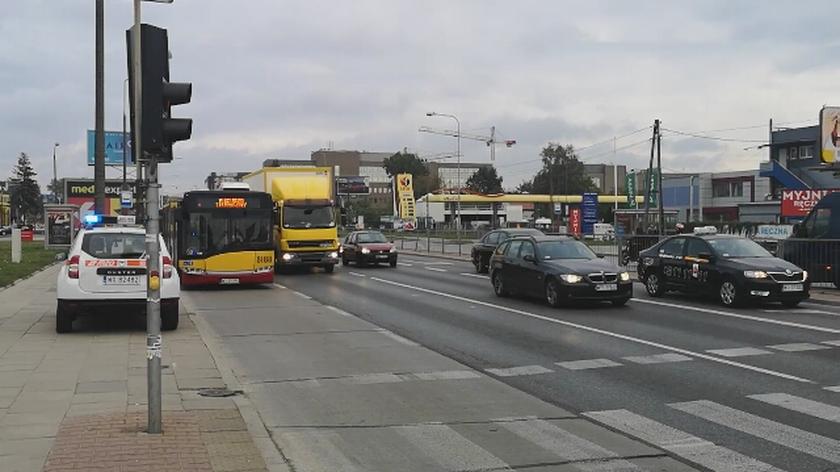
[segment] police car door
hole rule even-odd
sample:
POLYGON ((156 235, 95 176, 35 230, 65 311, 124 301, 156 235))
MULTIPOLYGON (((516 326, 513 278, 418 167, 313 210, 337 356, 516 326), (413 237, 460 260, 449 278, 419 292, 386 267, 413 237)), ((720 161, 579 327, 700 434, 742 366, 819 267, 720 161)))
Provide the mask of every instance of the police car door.
POLYGON ((675 288, 683 288, 686 284, 686 265, 683 259, 686 237, 677 237, 669 240, 660 247, 658 253, 663 278, 668 286, 675 288))
POLYGON ((690 237, 687 240, 684 261, 687 270, 686 275, 686 288, 695 291, 701 291, 708 287, 718 287, 714 282, 718 279, 714 264, 710 260, 710 256, 712 252, 711 248, 702 238, 690 237))

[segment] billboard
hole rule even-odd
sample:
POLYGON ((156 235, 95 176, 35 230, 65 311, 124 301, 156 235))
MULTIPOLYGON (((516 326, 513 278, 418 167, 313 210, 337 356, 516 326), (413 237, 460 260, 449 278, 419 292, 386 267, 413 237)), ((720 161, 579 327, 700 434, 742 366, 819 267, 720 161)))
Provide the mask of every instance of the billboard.
POLYGON ((582 230, 583 234, 592 234, 593 232, 594 225, 598 220, 598 193, 584 193, 582 196, 582 230))
MULTIPOLYGON (((131 163, 130 138, 130 134, 125 132, 125 142, 128 148, 128 154, 123 153, 123 140, 124 134, 121 132, 105 131, 105 165, 117 165, 122 166, 124 155, 126 156, 126 163, 131 163)), ((89 166, 94 166, 95 144, 95 130, 87 130, 87 162, 89 166)))
POLYGON ((406 226, 410 226, 405 229, 413 229, 416 221, 415 210, 415 202, 413 192, 413 180, 411 174, 404 173, 395 176, 397 191, 397 195, 399 206, 399 217, 406 222, 406 226))
MULTIPOLYGON (((64 183, 65 187, 65 203, 79 206, 79 217, 84 219, 84 215, 93 213, 95 194, 95 188, 93 179, 65 179, 64 183)), ((121 194, 122 180, 106 180, 105 185, 105 204, 106 208, 101 213, 107 215, 118 215, 118 212, 121 208, 121 194)), ((128 182, 129 185, 133 190, 134 182, 128 182)))
POLYGON ((578 236, 581 234, 581 211, 579 207, 572 207, 570 210, 570 214, 569 227, 571 234, 578 236))
POLYGON ((835 192, 840 192, 840 189, 823 189, 819 190, 782 190, 781 217, 789 217, 804 218, 809 213, 813 206, 827 194, 835 192))
POLYGON ((365 176, 337 176, 336 181, 337 195, 369 195, 370 193, 369 177, 365 176))
POLYGON ((840 153, 840 107, 823 107, 820 111, 819 117, 820 129, 820 139, 818 145, 820 149, 819 155, 822 162, 831 164, 838 161, 838 153, 840 153))
POLYGON ((633 170, 625 175, 625 186, 626 192, 628 199, 628 208, 636 208, 637 204, 636 199, 636 175, 633 170))

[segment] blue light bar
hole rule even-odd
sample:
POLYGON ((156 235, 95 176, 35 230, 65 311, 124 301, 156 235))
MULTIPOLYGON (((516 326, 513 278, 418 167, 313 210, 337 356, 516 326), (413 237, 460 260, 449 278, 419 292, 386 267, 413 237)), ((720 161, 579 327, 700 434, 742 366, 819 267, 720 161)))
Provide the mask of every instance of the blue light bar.
POLYGON ((102 221, 102 215, 92 214, 87 214, 84 218, 84 223, 87 225, 93 225, 100 224, 102 221))

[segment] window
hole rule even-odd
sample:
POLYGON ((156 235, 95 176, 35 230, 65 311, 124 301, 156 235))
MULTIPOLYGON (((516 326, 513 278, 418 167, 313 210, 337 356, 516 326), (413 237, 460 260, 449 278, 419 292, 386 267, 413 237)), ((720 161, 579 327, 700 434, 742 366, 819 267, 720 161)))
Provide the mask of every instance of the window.
POLYGON ((483 243, 486 244, 490 245, 494 245, 498 244, 499 240, 499 237, 500 233, 496 232, 491 232, 484 236, 484 238, 483 243))
POLYGON ((543 259, 547 260, 566 259, 584 259, 589 260, 596 259, 597 255, 587 246, 579 241, 573 240, 567 241, 558 241, 544 242, 539 244, 540 249, 540 253, 543 259))
POLYGON ((743 197, 744 188, 743 181, 734 181, 722 180, 713 182, 713 197, 717 198, 738 197, 743 197))
POLYGON ((384 243, 388 241, 383 234, 378 232, 367 232, 363 233, 357 233, 357 239, 359 243, 384 243))
POLYGON ((741 238, 731 237, 729 238, 710 239, 708 242, 713 249, 715 253, 722 257, 729 258, 769 257, 773 257, 770 253, 758 244, 751 240, 741 238))
POLYGON ((523 259, 527 256, 529 255, 533 257, 535 257, 535 250, 534 245, 530 242, 523 242, 521 248, 519 257, 523 259))
POLYGON ((659 248, 659 254, 662 255, 679 256, 681 257, 683 253, 683 248, 685 244, 686 240, 685 238, 675 238, 667 241, 659 248))
POLYGON ((696 238, 689 238, 686 247, 686 256, 696 258, 705 253, 710 255, 711 251, 707 244, 703 240, 696 238))
POLYGON ((506 233, 502 232, 500 232, 498 242, 500 243, 510 238, 510 235, 506 233))
POLYGON ((306 207, 284 206, 283 211, 284 218, 283 225, 284 228, 331 228, 335 225, 333 214, 333 208, 328 206, 318 207, 306 207))
POLYGON ((516 257, 519 251, 523 241, 517 240, 515 241, 511 241, 508 245, 505 255, 509 257, 516 257))
POLYGON ((812 145, 806 145, 804 146, 800 146, 799 149, 799 159, 803 160, 805 159, 809 159, 813 157, 813 150, 814 146, 812 145))
POLYGON ((819 208, 815 210, 804 224, 807 232, 805 237, 814 238, 820 238, 828 234, 830 225, 831 215, 831 208, 819 208))
POLYGON ((82 251, 96 258, 125 259, 138 258, 145 252, 145 235, 134 233, 95 233, 95 234, 85 234, 82 244, 82 251))
POLYGON ((787 148, 787 152, 788 160, 797 160, 800 158, 799 153, 799 148, 795 146, 787 148))
POLYGON ((506 251, 508 247, 509 243, 501 243, 496 250, 495 254, 504 254, 506 251))

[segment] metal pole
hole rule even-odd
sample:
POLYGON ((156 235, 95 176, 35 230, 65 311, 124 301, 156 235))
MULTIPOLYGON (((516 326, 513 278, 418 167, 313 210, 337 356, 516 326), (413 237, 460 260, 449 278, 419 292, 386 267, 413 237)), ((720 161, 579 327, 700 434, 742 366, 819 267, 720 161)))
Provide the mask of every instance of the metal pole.
POLYGON ((53 196, 56 203, 61 203, 58 195, 57 184, 58 186, 57 176, 56 153, 56 149, 59 145, 59 143, 54 143, 53 154, 53 196))
POLYGON ((95 40, 96 44, 95 61, 95 142, 94 176, 95 198, 95 211, 100 214, 105 212, 105 163, 104 126, 104 0, 96 0, 95 9, 96 13, 95 40))
POLYGON ((615 202, 614 203, 614 210, 618 210, 618 178, 617 173, 618 167, 616 159, 616 136, 613 139, 613 153, 614 189, 615 202))
POLYGON ((134 25, 132 33, 132 51, 133 91, 134 111, 132 119, 134 128, 132 147, 136 165, 136 182, 134 204, 138 224, 143 224, 143 201, 141 192, 143 175, 142 158, 141 123, 142 111, 142 101, 141 97, 142 91, 141 26, 141 13, 140 0, 134 0, 134 25))
POLYGON ((431 193, 427 193, 425 198, 426 210, 426 215, 427 248, 427 252, 431 253, 430 240, 430 211, 429 200, 431 193))
POLYGON ((453 114, 453 118, 456 120, 457 126, 457 170, 456 175, 458 183, 457 208, 456 210, 457 216, 457 229, 456 236, 458 243, 458 254, 461 255, 461 220, 462 216, 461 211, 461 195, 462 191, 461 174, 461 134, 460 121, 453 114))
POLYGON ((694 200, 694 191, 693 184, 695 177, 694 175, 691 175, 689 179, 689 202, 688 221, 691 222, 693 221, 694 207, 693 198, 694 200))
POLYGON ((123 137, 122 135, 123 165, 122 190, 127 190, 127 153, 126 120, 126 110, 128 79, 125 79, 123 89, 123 103, 122 126, 123 137))
POLYGON ((662 184, 663 178, 661 162, 661 134, 659 131, 659 123, 657 119, 657 181, 658 179, 657 188, 659 223, 658 225, 659 229, 658 233, 661 236, 665 234, 664 207, 664 200, 663 195, 664 193, 662 184))

